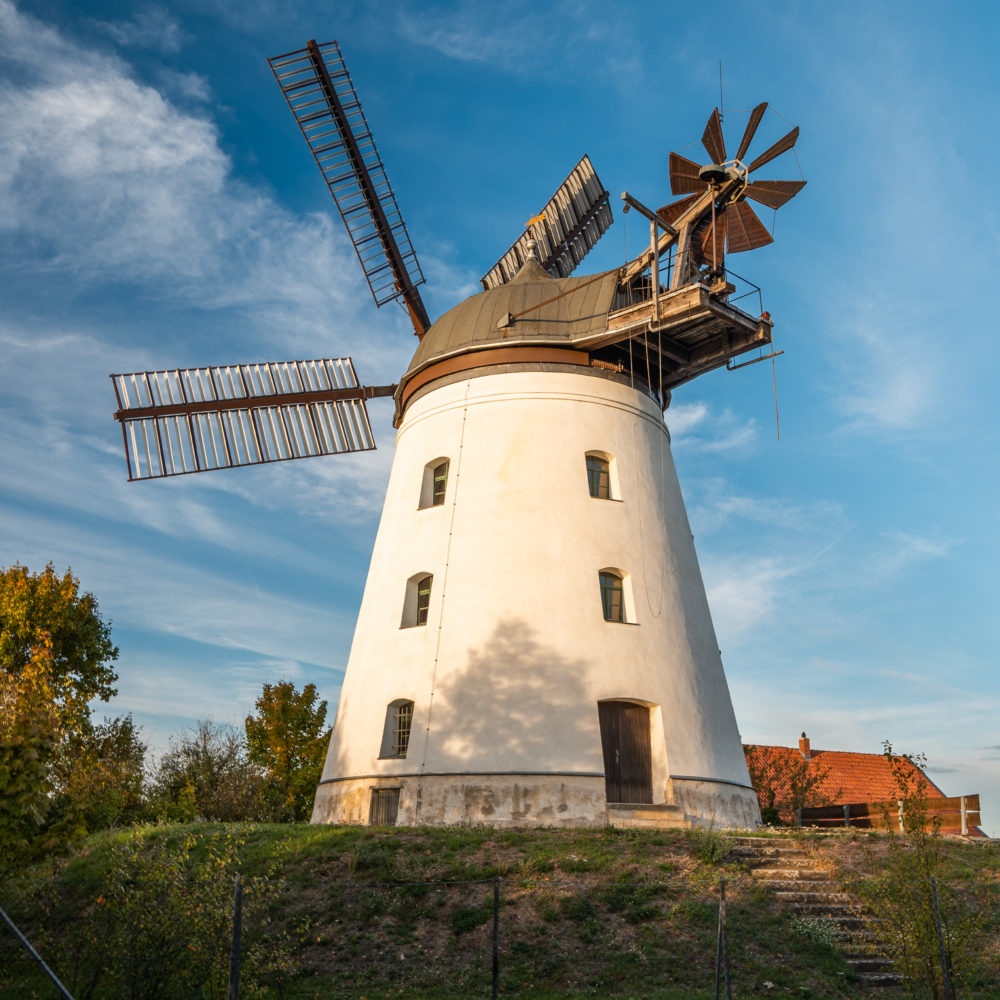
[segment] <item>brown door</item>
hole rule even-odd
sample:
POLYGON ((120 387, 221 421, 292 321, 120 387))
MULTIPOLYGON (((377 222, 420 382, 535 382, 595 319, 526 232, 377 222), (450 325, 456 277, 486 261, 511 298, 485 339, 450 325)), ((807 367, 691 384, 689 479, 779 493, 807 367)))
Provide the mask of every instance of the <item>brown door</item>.
POLYGON ((651 751, 649 709, 639 704, 621 701, 598 702, 606 781, 606 798, 609 803, 652 803, 651 751))
POLYGON ((400 788, 371 788, 369 824, 373 826, 395 826, 397 819, 400 788))

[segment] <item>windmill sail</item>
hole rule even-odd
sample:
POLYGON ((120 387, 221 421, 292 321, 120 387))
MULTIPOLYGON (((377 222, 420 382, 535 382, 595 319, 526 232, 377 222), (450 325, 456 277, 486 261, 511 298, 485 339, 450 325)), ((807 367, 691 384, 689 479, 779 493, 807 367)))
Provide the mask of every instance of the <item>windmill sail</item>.
POLYGON ((119 408, 114 417, 121 421, 130 481, 164 477, 216 469, 375 449, 364 400, 391 393, 393 387, 360 387, 350 358, 177 369, 112 375, 119 408))
POLYGON ((541 266, 556 278, 569 276, 613 222, 608 193, 599 180, 589 158, 585 154, 542 210, 543 220, 524 233, 482 278, 481 283, 484 290, 500 286, 512 278, 527 258, 527 241, 534 237, 537 244, 536 250, 541 266))
POLYGON ((403 300, 419 337, 431 325, 417 288, 425 280, 363 111, 336 41, 320 44, 310 41, 305 49, 269 59, 269 63, 335 201, 358 256, 377 306, 394 299, 403 300))

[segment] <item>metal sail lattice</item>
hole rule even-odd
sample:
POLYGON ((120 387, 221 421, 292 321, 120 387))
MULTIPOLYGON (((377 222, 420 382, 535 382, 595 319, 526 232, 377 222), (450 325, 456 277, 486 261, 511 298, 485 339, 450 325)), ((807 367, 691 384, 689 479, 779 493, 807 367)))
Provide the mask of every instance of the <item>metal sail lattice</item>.
POLYGON ((177 369, 112 375, 119 408, 114 417, 122 423, 130 481, 163 477, 203 471, 373 449, 375 445, 364 400, 373 392, 360 387, 350 358, 177 369))
POLYGON ((534 237, 539 264, 556 278, 569 276, 613 222, 608 193, 604 188, 588 156, 584 155, 539 214, 545 218, 537 222, 516 241, 480 280, 484 290, 501 286, 512 279, 528 257, 528 241, 534 237))
POLYGON ((377 306, 399 297, 415 311, 424 328, 430 325, 416 289, 425 280, 366 119, 336 41, 319 44, 311 42, 307 48, 270 59, 270 65, 342 216, 377 306))

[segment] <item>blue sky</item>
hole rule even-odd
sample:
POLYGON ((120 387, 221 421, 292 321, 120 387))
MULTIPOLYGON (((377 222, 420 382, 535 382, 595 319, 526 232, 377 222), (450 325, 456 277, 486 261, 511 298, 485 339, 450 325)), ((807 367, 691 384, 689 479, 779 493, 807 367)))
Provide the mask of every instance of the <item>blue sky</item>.
MULTIPOLYGON (((700 159, 696 142, 718 97, 721 57, 726 130, 735 142, 754 103, 770 101, 760 144, 799 124, 797 158, 809 186, 776 217, 774 245, 729 260, 762 288, 775 325, 781 440, 776 442, 770 365, 708 375, 676 392, 667 418, 743 739, 791 746, 804 728, 816 747, 878 752, 882 741, 929 756, 930 772, 948 794, 982 792, 987 831, 1000 834, 1000 682, 997 678, 998 430, 994 362, 997 213, 988 172, 1000 158, 994 5, 894 4, 724 4, 698 15, 682 5, 563 3, 431 3, 272 3, 0 4, 0 564, 69 566, 99 599, 121 649, 115 714, 132 712, 155 748, 198 717, 240 722, 265 681, 311 682, 335 706, 392 453, 391 405, 371 404, 378 452, 128 485, 108 372, 350 354, 364 383, 394 382, 416 345, 402 309, 375 309, 326 190, 266 64, 266 57, 336 37, 351 70, 428 281, 423 293, 432 319, 466 295, 585 151, 612 195, 616 222, 579 273, 620 265, 649 236, 644 224, 622 216, 616 195, 626 189, 653 207, 669 200, 665 162, 671 148, 700 159)), ((795 160, 784 156, 770 176, 798 178, 795 160)))

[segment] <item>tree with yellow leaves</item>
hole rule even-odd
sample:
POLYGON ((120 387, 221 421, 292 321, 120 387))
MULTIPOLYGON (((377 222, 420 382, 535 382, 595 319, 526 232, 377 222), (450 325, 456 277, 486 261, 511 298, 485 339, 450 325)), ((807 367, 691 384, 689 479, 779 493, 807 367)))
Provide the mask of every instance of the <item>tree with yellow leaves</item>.
POLYGON ((262 693, 256 703, 257 714, 246 717, 245 728, 249 761, 264 769, 271 792, 277 800, 274 804, 275 818, 283 820, 303 820, 309 818, 317 784, 320 778, 331 731, 325 724, 327 701, 319 701, 315 684, 306 684, 300 693, 290 681, 281 681, 276 684, 264 684, 262 693))
POLYGON ((80 592, 78 580, 68 571, 60 577, 51 564, 37 574, 18 564, 0 572, 0 799, 3 803, 0 817, 0 877, 29 860, 60 847, 81 830, 80 818, 59 803, 60 768, 71 766, 70 750, 91 732, 89 703, 95 698, 107 701, 115 692, 112 685, 117 678, 112 665, 119 652, 110 639, 110 626, 101 619, 94 596, 80 592))

